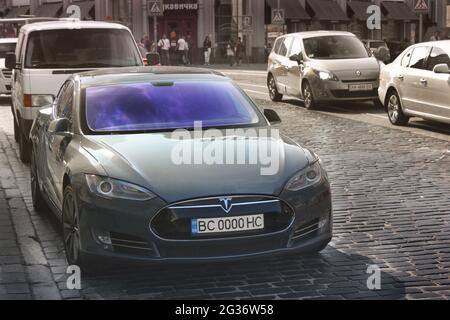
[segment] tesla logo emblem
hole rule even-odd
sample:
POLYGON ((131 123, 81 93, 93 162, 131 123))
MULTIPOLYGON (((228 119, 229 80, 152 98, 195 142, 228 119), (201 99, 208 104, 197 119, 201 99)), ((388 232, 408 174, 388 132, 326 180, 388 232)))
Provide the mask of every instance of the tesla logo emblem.
POLYGON ((231 210, 233 205, 232 204, 232 198, 223 198, 221 199, 220 200, 221 206, 224 212, 229 213, 231 210))
POLYGON ((359 78, 362 74, 363 73, 359 70, 358 71, 357 69, 356 74, 359 78))

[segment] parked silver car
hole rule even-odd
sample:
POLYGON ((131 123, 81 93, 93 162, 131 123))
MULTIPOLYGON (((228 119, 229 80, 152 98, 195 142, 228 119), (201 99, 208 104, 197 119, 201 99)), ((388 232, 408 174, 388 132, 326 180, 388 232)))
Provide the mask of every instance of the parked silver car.
POLYGON ((378 77, 380 68, 379 63, 373 55, 355 35, 349 32, 329 31, 314 31, 289 34, 277 38, 269 58, 267 83, 270 97, 274 101, 280 101, 284 95, 294 96, 303 99, 306 108, 311 109, 323 102, 341 100, 371 100, 379 104, 377 92, 379 83, 378 77))
POLYGON ((412 116, 448 123, 450 122, 450 40, 445 41, 421 43, 407 48, 394 62, 382 68, 380 78, 379 97, 384 104, 390 120, 393 125, 406 125, 412 116))

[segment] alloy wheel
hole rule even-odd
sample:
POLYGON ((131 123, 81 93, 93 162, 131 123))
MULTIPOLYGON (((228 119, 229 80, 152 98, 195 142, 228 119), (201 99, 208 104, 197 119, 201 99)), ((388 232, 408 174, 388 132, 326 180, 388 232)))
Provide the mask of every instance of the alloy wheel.
POLYGON ((388 111, 389 119, 390 119, 392 123, 396 123, 398 121, 400 105, 397 97, 395 94, 392 94, 388 102, 388 111))
POLYGON ((72 193, 68 192, 64 198, 63 215, 63 228, 64 244, 66 252, 66 255, 70 264, 76 264, 79 260, 80 242, 80 238, 79 219, 74 200, 72 193))

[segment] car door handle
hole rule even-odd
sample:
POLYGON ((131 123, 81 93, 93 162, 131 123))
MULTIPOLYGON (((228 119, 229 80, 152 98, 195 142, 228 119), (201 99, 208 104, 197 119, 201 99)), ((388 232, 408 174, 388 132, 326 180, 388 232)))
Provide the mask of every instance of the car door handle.
POLYGON ((424 85, 425 85, 429 82, 425 79, 423 77, 421 80, 420 78, 420 83, 424 85))
POLYGON ((404 75, 398 75, 397 78, 402 81, 404 80, 404 75))

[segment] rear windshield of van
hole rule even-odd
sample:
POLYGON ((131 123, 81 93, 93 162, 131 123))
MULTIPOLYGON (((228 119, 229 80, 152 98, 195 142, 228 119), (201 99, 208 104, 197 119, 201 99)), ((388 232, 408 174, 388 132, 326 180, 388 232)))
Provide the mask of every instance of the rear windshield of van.
POLYGON ((131 34, 126 30, 102 29, 68 29, 66 30, 53 30, 35 31, 30 34, 28 42, 25 60, 25 68, 41 69, 76 68, 128 67, 142 65, 142 61, 131 34))

